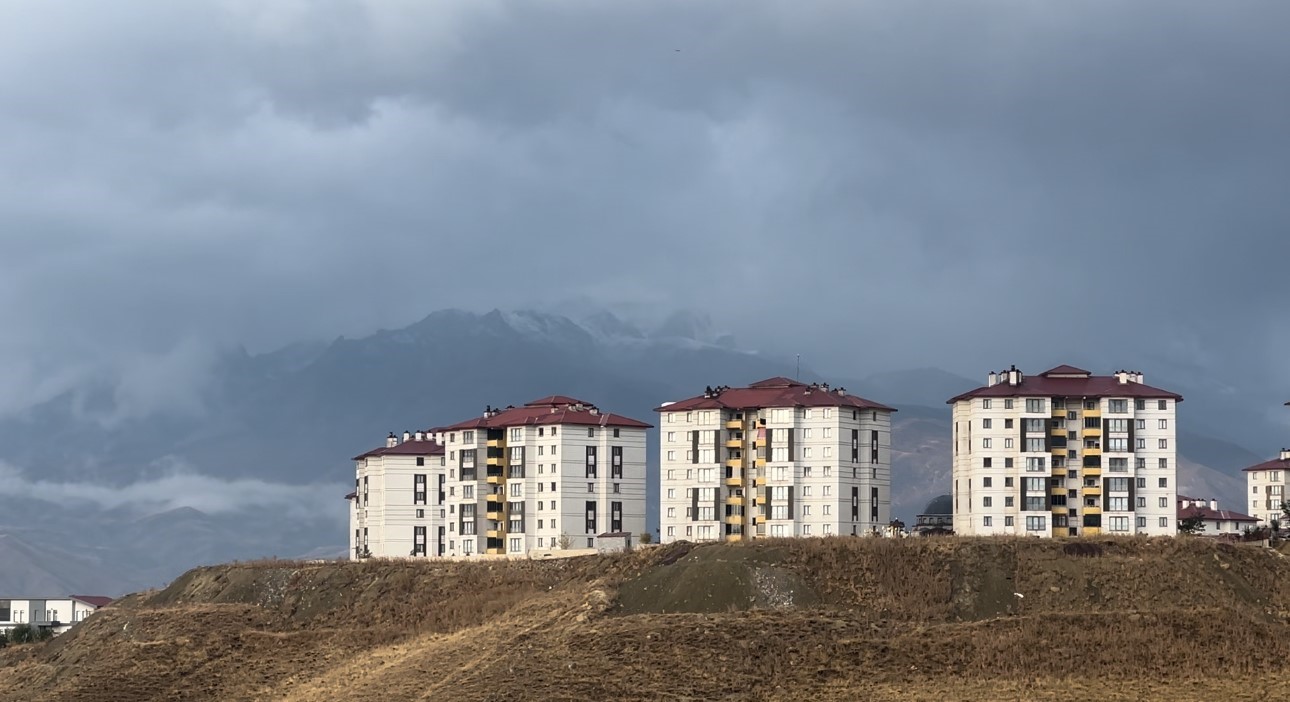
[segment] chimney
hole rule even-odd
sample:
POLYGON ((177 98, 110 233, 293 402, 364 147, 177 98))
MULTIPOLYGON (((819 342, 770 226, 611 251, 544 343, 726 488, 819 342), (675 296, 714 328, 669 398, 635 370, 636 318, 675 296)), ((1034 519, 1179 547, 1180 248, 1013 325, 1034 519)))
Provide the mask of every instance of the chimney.
POLYGON ((1120 385, 1128 384, 1130 375, 1127 371, 1120 370, 1114 374, 1117 381, 1120 385))
POLYGON ((836 390, 837 394, 841 396, 845 396, 846 394, 846 389, 843 387, 841 387, 836 390))
POLYGON ((1285 461, 1290 460, 1290 449, 1283 448, 1280 453, 1280 460, 1285 461))
POLYGON ((1218 512, 1218 503, 1216 499, 1211 499, 1208 503, 1210 509, 1218 512))
POLYGON ((387 438, 386 443, 387 448, 393 447, 398 445, 398 440, 394 433, 390 432, 387 438))
POLYGON ((404 442, 408 442, 411 438, 412 435, 407 431, 405 429, 405 432, 403 432, 403 436, 402 441, 404 442))
POLYGON ((988 387, 992 387, 999 383, 999 377, 997 373, 991 370, 988 375, 988 387))
POLYGON ((1016 386, 1020 384, 1022 379, 1022 375, 1015 365, 1012 365, 1007 373, 1008 378, 1007 379, 1009 385, 1016 386))
POLYGON ((425 440, 425 435, 423 431, 419 431, 415 433, 415 439, 418 443, 425 440))
POLYGON ((1144 375, 1140 372, 1135 372, 1134 377, 1134 382, 1140 384, 1144 384, 1144 375))

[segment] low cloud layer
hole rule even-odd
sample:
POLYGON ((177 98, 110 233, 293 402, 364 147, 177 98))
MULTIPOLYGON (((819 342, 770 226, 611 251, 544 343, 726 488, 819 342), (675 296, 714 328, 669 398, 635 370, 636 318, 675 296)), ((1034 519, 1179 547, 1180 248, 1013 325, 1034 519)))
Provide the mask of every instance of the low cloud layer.
POLYGON ((1170 364, 1210 373, 1237 368, 1285 384, 1282 271, 1290 253, 1290 96, 1282 86, 1290 63, 1290 5, 1281 2, 873 3, 826 1, 805 8, 768 0, 517 3, 479 1, 338 0, 321 4, 202 0, 180 3, 81 1, 0 6, 8 37, 0 53, 0 411, 17 409, 95 376, 124 378, 118 393, 127 413, 185 407, 217 348, 243 344, 255 349, 408 323, 439 307, 521 307, 578 296, 615 303, 700 307, 752 347, 805 353, 822 369, 855 376, 883 368, 934 365, 973 375, 1000 363, 1170 364))
POLYGON ((18 468, 0 461, 0 495, 7 498, 38 499, 70 508, 85 505, 104 510, 125 509, 143 516, 181 508, 190 508, 212 515, 228 515, 253 511, 270 511, 291 519, 332 521, 343 518, 344 512, 335 509, 338 497, 336 484, 292 485, 249 479, 224 480, 199 473, 179 461, 168 461, 153 467, 156 475, 122 487, 101 485, 84 482, 53 482, 26 478, 18 468))

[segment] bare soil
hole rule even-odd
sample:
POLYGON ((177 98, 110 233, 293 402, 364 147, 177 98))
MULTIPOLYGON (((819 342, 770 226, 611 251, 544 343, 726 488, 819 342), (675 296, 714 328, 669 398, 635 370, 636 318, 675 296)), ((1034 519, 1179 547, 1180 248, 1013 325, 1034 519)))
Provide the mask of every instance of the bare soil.
POLYGON ((129 596, 51 642, 0 649, 0 700, 803 700, 1290 699, 1283 682, 1290 650, 1290 558, 1260 547, 1190 539, 1111 539, 1072 541, 985 539, 898 540, 837 538, 734 545, 671 545, 619 555, 548 561, 473 563, 387 562, 316 564, 269 562, 196 569, 163 590, 129 596))

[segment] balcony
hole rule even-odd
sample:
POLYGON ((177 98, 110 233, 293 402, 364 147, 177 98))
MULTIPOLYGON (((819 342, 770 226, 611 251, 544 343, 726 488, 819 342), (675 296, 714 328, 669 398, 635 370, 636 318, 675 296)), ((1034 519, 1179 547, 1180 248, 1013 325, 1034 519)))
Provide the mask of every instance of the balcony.
POLYGON ((485 552, 486 555, 505 555, 505 549, 502 547, 497 547, 495 548, 488 548, 485 552))
POLYGON ((1062 425, 1057 427, 1050 427, 1049 434, 1055 437, 1064 437, 1067 430, 1062 425))
POLYGON ((1088 466, 1082 468, 1081 475, 1085 477, 1099 477, 1103 474, 1100 466, 1088 466))
POLYGON ((1101 427, 1083 427, 1081 434, 1084 437, 1100 437, 1102 432, 1101 427))
POLYGON ((1101 495, 1101 486, 1086 486, 1081 487, 1081 494, 1085 496, 1097 497, 1101 495))
POLYGON ((499 473, 490 473, 486 479, 487 483, 491 485, 499 485, 504 484, 505 480, 504 476, 499 473))
POLYGON ((725 423, 725 427, 727 430, 736 431, 742 430, 744 428, 744 424, 743 420, 733 419, 734 420, 729 420, 725 423))
POLYGON ((739 449, 743 448, 744 442, 743 438, 729 438, 725 444, 726 448, 733 449, 739 449))
POLYGON ((1062 515, 1066 515, 1068 509, 1066 505, 1052 505, 1051 510, 1054 514, 1062 515))
POLYGON ((486 531, 486 538, 491 539, 499 539, 504 537, 506 532, 500 529, 491 529, 486 531))
POLYGON ((495 439, 489 439, 487 442, 487 448, 501 448, 505 446, 505 440, 500 438, 495 439))
POLYGON ((742 487, 743 483, 743 475, 742 471, 736 471, 725 477, 724 484, 728 487, 742 487))
POLYGON ((486 513, 486 519, 493 521, 500 521, 505 518, 503 510, 499 507, 493 507, 491 505, 486 513))
POLYGON ((755 458, 755 467, 763 469, 765 468, 767 463, 766 459, 762 457, 755 458))
POLYGON ((1083 514, 1088 515, 1100 515, 1102 512, 1101 508, 1096 506, 1083 506, 1083 514))
POLYGON ((724 465, 728 468, 735 469, 739 469, 743 467, 743 457, 735 457, 729 459, 725 461, 724 465))
POLYGON ((1084 456, 1098 456, 1102 455, 1102 450, 1099 445, 1096 447, 1083 447, 1082 451, 1084 456))
POLYGON ((760 506, 765 504, 765 496, 759 493, 754 498, 754 505, 760 506))
POLYGON ((741 534, 730 534, 725 537, 726 542, 731 543, 735 543, 741 541, 743 537, 741 534))
POLYGON ((739 506, 743 504, 744 500, 744 496, 741 494, 731 494, 725 499, 725 504, 735 506, 739 506))
POLYGON ((724 517, 724 523, 731 525, 742 525, 744 521, 744 515, 741 513, 732 513, 724 517))
POLYGON ((490 510, 492 507, 492 503, 501 503, 505 501, 505 495, 501 493, 490 493, 486 495, 486 500, 490 505, 490 510))
POLYGON ((504 458, 501 456, 490 456, 486 458, 486 465, 490 467, 500 467, 504 465, 504 458))
POLYGON ((1099 406, 1098 408, 1088 409, 1086 408, 1082 410, 1082 416, 1087 417, 1101 417, 1101 410, 1099 406))

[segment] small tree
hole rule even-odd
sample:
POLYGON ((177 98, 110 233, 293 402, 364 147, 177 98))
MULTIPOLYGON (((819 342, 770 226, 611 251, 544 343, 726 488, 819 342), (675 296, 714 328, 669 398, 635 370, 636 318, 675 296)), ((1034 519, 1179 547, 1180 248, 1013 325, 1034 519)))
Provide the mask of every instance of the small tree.
POLYGON ((1270 541, 1275 541, 1280 533, 1281 522, 1277 519, 1272 519, 1270 522, 1270 533, 1268 537, 1270 541))
POLYGON ((1178 524, 1178 532, 1184 534, 1197 534, 1202 533, 1205 529, 1205 522, 1203 516, 1199 514, 1183 518, 1178 524))
POLYGON ((4 648, 8 643, 8 634, 6 630, 0 630, 0 648, 4 648))
POLYGON ((653 539, 653 534, 647 531, 644 531, 639 536, 639 542, 643 545, 647 545, 652 543, 653 539))
POLYGON ((561 550, 566 550, 570 549, 572 544, 572 540, 570 536, 566 533, 562 533, 558 540, 558 545, 561 550))

